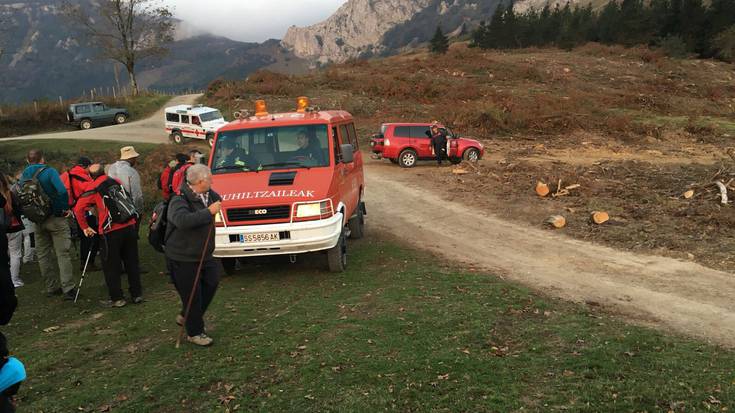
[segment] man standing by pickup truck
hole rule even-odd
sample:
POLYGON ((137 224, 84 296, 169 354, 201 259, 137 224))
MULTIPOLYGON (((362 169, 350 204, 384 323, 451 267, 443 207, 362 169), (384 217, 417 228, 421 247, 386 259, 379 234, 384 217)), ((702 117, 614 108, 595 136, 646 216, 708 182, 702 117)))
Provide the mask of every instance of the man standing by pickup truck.
POLYGON ((431 125, 431 139, 438 165, 442 165, 442 160, 447 157, 446 149, 447 143, 447 138, 445 133, 440 129, 436 123, 431 125))

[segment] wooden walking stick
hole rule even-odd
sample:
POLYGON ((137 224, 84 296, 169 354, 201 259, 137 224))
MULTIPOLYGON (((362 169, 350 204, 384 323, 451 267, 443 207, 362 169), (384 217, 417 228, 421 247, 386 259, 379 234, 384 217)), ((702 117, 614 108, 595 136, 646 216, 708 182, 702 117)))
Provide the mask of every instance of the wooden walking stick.
POLYGON ((185 331, 186 322, 187 322, 194 295, 198 286, 199 281, 203 264, 204 257, 208 248, 209 241, 213 232, 215 224, 213 217, 204 246, 198 265, 198 267, 194 282, 191 293, 190 293, 187 305, 185 310, 183 322, 177 339, 175 348, 180 348, 180 343, 185 331))

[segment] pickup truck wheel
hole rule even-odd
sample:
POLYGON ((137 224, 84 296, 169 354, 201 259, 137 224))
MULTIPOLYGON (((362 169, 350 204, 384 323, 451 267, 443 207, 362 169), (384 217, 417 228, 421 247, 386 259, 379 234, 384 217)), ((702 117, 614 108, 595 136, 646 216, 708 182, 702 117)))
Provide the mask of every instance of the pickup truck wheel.
POLYGON ((390 162, 394 164, 398 164, 398 160, 394 158, 389 158, 390 162))
POLYGON ((224 270, 227 275, 231 275, 234 274, 236 267, 237 262, 237 258, 222 258, 221 261, 224 270))
POLYGON ((345 234, 345 230, 343 229, 339 237, 337 244, 331 249, 327 250, 327 254, 328 266, 330 272, 342 272, 346 269, 347 263, 347 246, 345 234))
POLYGON ((80 129, 85 130, 91 129, 92 125, 92 124, 91 120, 87 119, 85 119, 80 122, 80 129))
POLYGON ((171 138, 174 143, 179 144, 184 144, 184 139, 183 135, 179 132, 174 132, 171 134, 171 138))
POLYGON ((363 202, 358 203, 357 211, 355 216, 349 219, 348 223, 348 227, 350 231, 349 239, 361 239, 364 235, 364 230, 365 222, 364 217, 363 202))
POLYGON ((127 118, 128 117, 124 114, 117 114, 114 119, 116 124, 122 124, 126 122, 127 118))
POLYGON ((411 149, 405 149, 399 154, 398 162, 401 167, 408 168, 416 166, 417 157, 416 152, 411 149))
POLYGON ((454 165, 456 165, 462 162, 462 158, 455 157, 451 157, 450 159, 450 163, 454 165))
POLYGON ((479 160, 480 155, 479 151, 475 148, 469 148, 471 149, 467 149, 464 153, 464 159, 474 162, 478 160, 479 160))

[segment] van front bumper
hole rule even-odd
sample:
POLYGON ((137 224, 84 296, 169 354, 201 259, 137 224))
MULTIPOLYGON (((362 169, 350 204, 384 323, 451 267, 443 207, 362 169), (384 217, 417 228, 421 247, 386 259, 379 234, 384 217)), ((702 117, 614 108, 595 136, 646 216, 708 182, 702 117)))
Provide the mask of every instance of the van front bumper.
POLYGON ((343 216, 340 212, 329 218, 320 220, 299 222, 259 225, 216 227, 214 256, 220 258, 227 258, 291 254, 298 254, 329 249, 337 245, 343 226, 343 216), (280 240, 252 242, 240 242, 240 235, 279 233, 280 240))

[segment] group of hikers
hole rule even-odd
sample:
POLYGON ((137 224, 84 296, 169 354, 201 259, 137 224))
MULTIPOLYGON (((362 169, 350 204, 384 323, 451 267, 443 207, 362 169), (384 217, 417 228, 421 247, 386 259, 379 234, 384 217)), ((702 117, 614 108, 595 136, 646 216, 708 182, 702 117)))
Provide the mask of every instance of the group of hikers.
MULTIPOLYGON (((58 297, 76 303, 85 273, 100 269, 94 264, 98 257, 109 296, 99 303, 111 309, 144 302, 138 244, 144 201, 140 175, 136 169, 140 156, 132 146, 121 147, 119 160, 107 166, 83 156, 67 171, 60 173, 46 162, 43 152, 37 149, 29 150, 26 157, 27 166, 16 174, 10 175, 0 172, 0 326, 9 324, 19 302, 14 291, 25 286, 20 266, 34 263, 34 254, 43 283, 43 292, 48 299, 58 297), (71 251, 73 238, 78 244, 80 277, 76 277, 71 251), (129 297, 125 296, 122 286, 123 274, 127 277, 129 297)), ((215 216, 221 211, 220 196, 211 189, 211 170, 200 162, 202 155, 197 149, 187 154, 177 154, 159 176, 158 185, 164 200, 156 210, 161 216, 151 218, 163 233, 158 236, 160 249, 164 254, 170 278, 181 299, 181 307, 173 320, 185 329, 188 342, 200 346, 209 346, 214 342, 206 333, 203 319, 204 313, 214 297, 221 274, 221 264, 213 257, 215 216)), ((0 413, 14 412, 13 397, 25 376, 24 364, 9 355, 6 337, 0 332, 0 413)))

